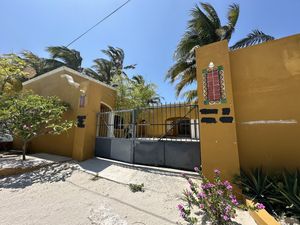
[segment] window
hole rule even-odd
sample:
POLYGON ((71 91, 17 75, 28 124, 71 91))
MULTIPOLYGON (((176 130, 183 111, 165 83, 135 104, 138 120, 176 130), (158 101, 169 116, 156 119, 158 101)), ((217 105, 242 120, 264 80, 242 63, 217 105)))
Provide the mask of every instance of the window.
POLYGON ((80 102, 79 107, 81 108, 85 107, 85 100, 86 96, 85 95, 81 95, 80 98, 80 102))
POLYGON ((191 124, 189 119, 183 118, 171 118, 166 120, 166 128, 167 134, 168 136, 177 137, 191 137, 191 124))
POLYGON ((190 137, 191 135, 191 130, 190 121, 187 119, 181 119, 177 121, 178 125, 178 136, 190 137))

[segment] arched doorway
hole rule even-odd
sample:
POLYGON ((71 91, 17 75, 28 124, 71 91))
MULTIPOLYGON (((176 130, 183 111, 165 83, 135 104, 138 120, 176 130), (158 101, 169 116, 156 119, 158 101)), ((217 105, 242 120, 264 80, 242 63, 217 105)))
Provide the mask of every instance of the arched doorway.
POLYGON ((113 137, 114 123, 114 117, 112 112, 112 108, 107 104, 103 102, 101 102, 100 105, 100 113, 98 113, 98 118, 97 125, 98 123, 97 129, 96 136, 102 136, 113 137))

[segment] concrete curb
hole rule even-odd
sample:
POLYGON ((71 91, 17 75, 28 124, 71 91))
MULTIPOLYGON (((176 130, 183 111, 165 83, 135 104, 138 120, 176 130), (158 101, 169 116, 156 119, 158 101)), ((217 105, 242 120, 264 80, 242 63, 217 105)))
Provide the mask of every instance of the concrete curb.
MULTIPOLYGON (((279 225, 281 224, 264 209, 263 210, 253 211, 250 210, 249 212, 251 216, 255 221, 258 225, 279 225)), ((254 206, 254 203, 250 200, 246 199, 246 205, 249 206, 254 206)))

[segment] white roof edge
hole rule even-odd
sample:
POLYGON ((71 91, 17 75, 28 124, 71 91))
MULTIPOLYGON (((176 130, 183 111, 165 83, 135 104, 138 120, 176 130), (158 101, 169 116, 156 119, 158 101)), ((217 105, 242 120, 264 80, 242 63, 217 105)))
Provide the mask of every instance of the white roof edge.
POLYGON ((57 72, 66 71, 67 71, 73 74, 91 81, 99 84, 106 87, 111 89, 115 91, 116 91, 116 89, 107 84, 106 84, 91 77, 84 75, 77 71, 73 69, 69 68, 65 66, 64 66, 57 68, 46 73, 40 75, 27 81, 23 82, 23 85, 26 85, 35 81, 39 80, 57 73, 57 72))

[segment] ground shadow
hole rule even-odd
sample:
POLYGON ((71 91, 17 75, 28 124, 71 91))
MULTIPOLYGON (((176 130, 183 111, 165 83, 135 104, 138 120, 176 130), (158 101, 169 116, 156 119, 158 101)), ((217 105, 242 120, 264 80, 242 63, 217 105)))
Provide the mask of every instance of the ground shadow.
MULTIPOLYGON (((154 174, 171 176, 178 177, 182 177, 182 174, 177 171, 181 171, 179 170, 176 171, 178 172, 168 171, 166 168, 162 168, 158 167, 156 168, 153 166, 150 167, 145 165, 139 165, 110 160, 99 158, 98 157, 92 159, 81 162, 79 162, 79 166, 83 169, 87 170, 94 173, 98 173, 104 170, 113 165, 123 168, 125 168, 140 171, 154 174)), ((187 175, 194 178, 199 178, 196 173, 195 173, 184 171, 181 172, 183 173, 187 172, 188 174, 187 175)))
POLYGON ((14 156, 16 157, 12 157, 0 158, 0 168, 28 168, 33 167, 39 165, 45 164, 46 163, 42 161, 32 160, 24 160, 24 161, 19 157, 21 156, 14 156))
POLYGON ((72 173, 75 168, 73 164, 71 163, 56 163, 51 165, 43 167, 35 171, 18 175, 6 177, 0 179, 0 190, 1 188, 10 189, 15 189, 24 188, 28 186, 30 186, 35 183, 40 183, 64 181, 66 180, 66 178, 70 177, 72 173))

